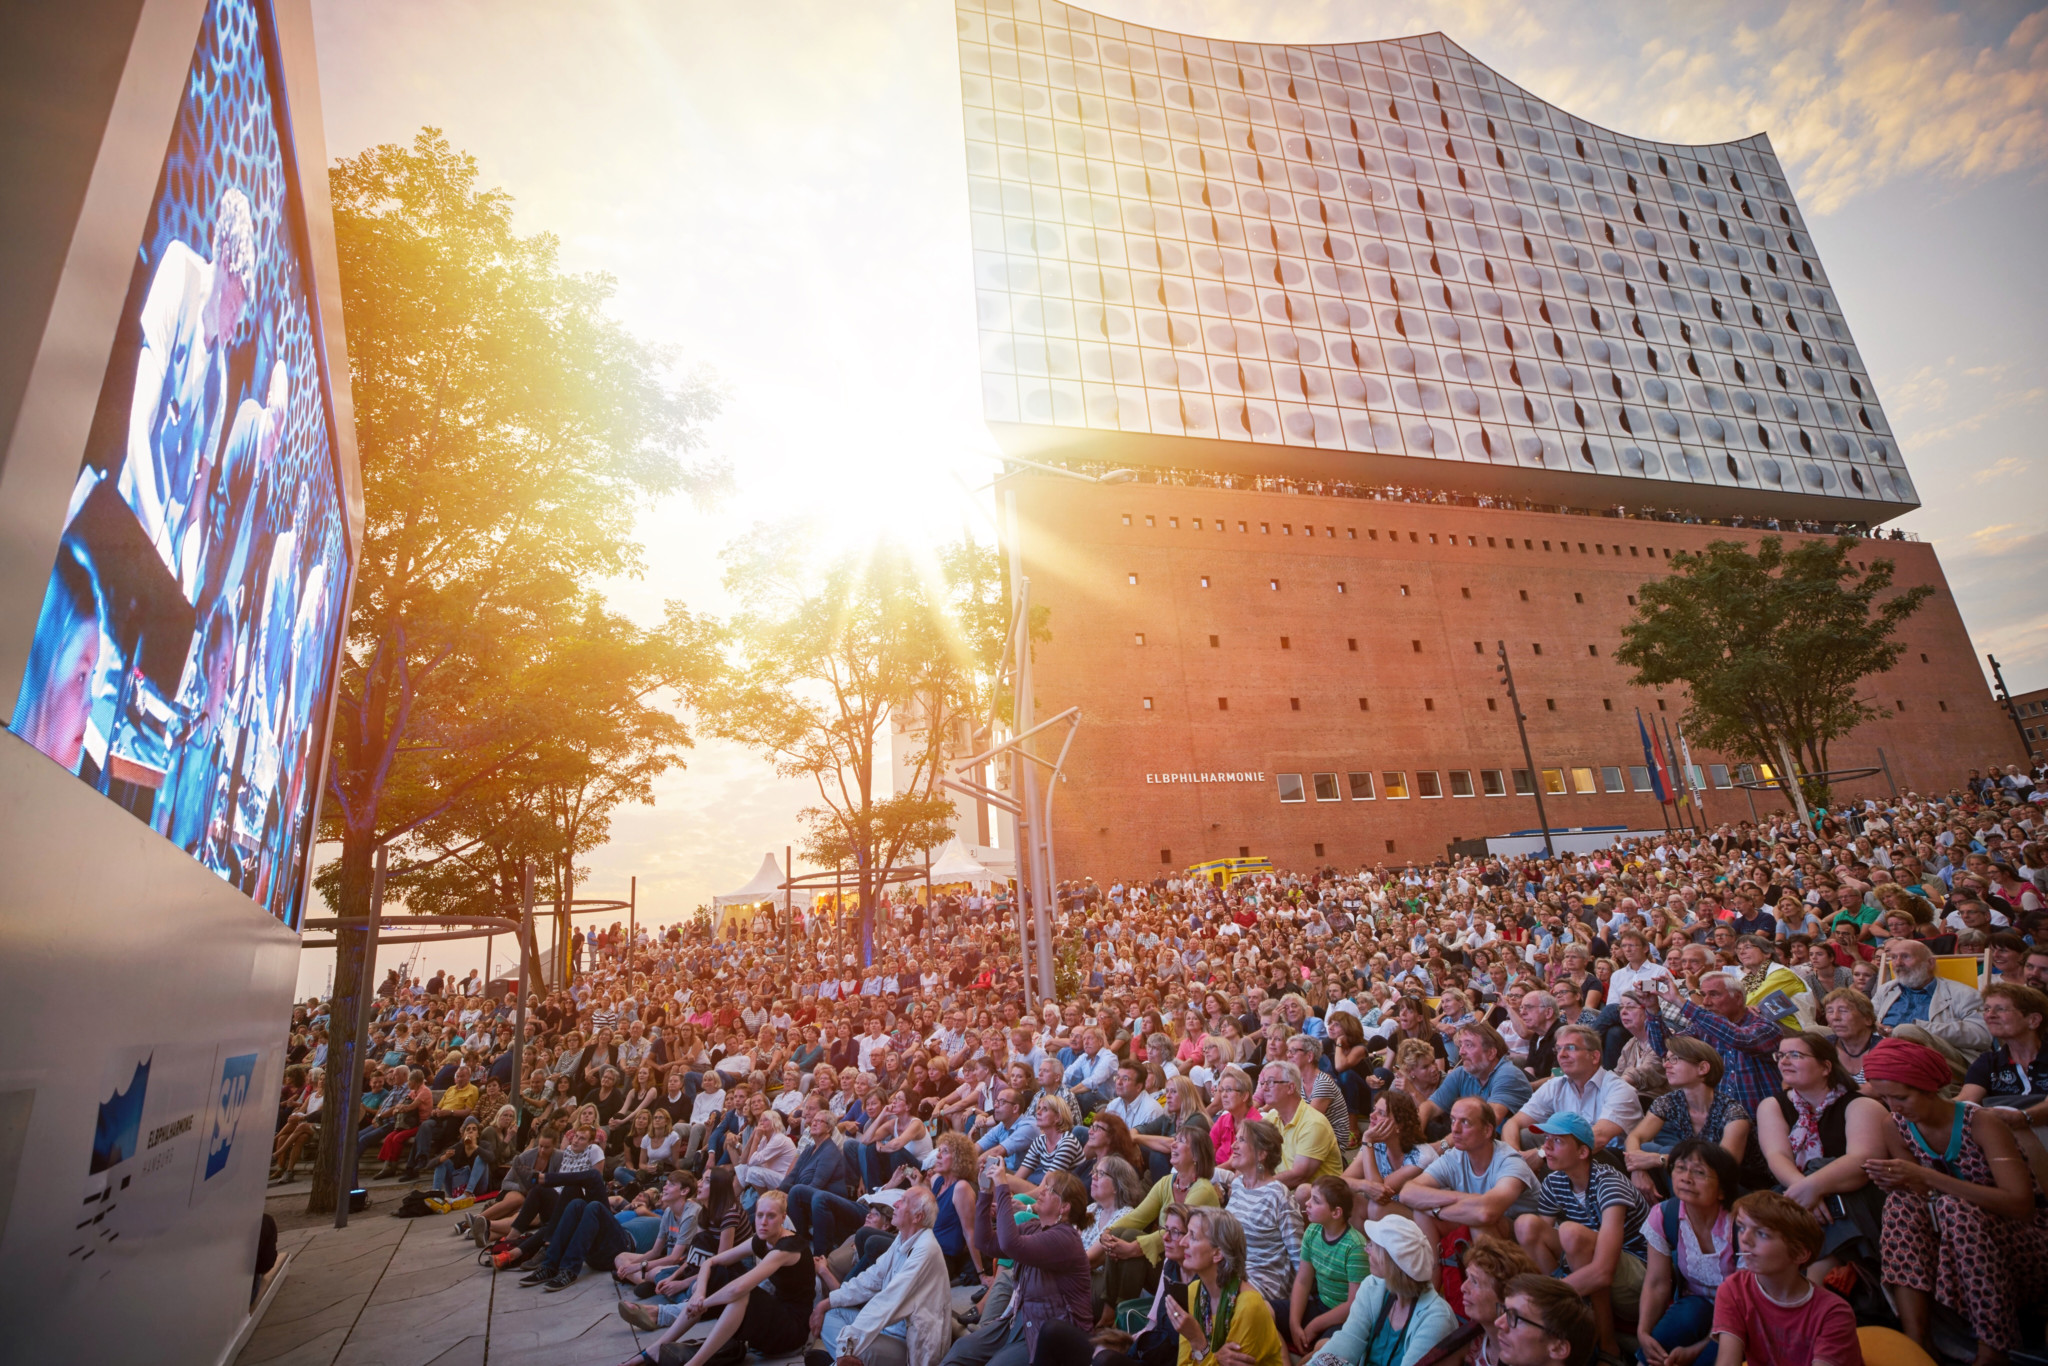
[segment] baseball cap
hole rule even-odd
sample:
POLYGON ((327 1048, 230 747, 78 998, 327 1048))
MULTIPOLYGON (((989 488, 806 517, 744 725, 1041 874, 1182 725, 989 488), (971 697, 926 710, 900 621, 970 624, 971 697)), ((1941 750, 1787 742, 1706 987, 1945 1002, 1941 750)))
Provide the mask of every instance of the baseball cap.
POLYGON ((1417 1281, 1430 1282, 1434 1279, 1436 1253, 1430 1241, 1413 1220, 1397 1216, 1365 1221, 1363 1231, 1368 1239, 1386 1251, 1400 1270, 1417 1281))
POLYGON ((1588 1121, 1580 1114, 1569 1112, 1559 1112, 1534 1127, 1538 1132, 1559 1136, 1568 1136, 1576 1139, 1589 1148, 1596 1146, 1593 1131, 1588 1121))

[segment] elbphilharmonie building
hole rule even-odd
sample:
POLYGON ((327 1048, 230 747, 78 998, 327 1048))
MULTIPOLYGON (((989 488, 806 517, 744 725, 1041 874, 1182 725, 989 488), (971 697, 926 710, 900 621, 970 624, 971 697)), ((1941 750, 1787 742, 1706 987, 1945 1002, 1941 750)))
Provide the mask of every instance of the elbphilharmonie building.
POLYGON ((1481 836, 1539 848, 1541 823, 1592 843, 1677 820, 1715 825, 1781 809, 1761 756, 1689 745, 1682 689, 1639 687, 1614 657, 1646 586, 1713 542, 1777 534, 1793 545, 1846 532, 1845 573, 1895 566, 1895 584, 1935 590, 1902 633, 1899 663, 1862 683, 1880 711, 1829 751, 1845 797, 1953 783, 1958 765, 2018 760, 2013 728, 1992 702, 1933 546, 1884 525, 1920 503, 1831 280, 1767 135, 1707 147, 1665 144, 1598 127, 1520 88, 1440 34, 1314 47, 1236 42, 1143 28, 1048 0, 957 0, 957 16, 984 419, 1005 454, 1004 535, 1051 633, 1033 649, 1037 715, 1082 712, 1050 814, 1062 876, 1125 877, 1222 857, 1266 856, 1282 867, 1426 862, 1481 836), (1662 747, 1685 777, 1686 807, 1665 806, 1646 750, 1662 747), (1528 745, 1496 669, 1512 662, 1528 745))
POLYGON ((1042 456, 1087 450, 1124 463, 1365 477, 1595 505, 1622 503, 1882 521, 1919 502, 1842 309, 1766 135, 1706 147, 1660 143, 1599 127, 1526 92, 1437 33, 1378 42, 1299 46, 1224 41, 1138 27, 1049 0, 960 0, 958 18, 986 416, 1010 450, 1042 456))

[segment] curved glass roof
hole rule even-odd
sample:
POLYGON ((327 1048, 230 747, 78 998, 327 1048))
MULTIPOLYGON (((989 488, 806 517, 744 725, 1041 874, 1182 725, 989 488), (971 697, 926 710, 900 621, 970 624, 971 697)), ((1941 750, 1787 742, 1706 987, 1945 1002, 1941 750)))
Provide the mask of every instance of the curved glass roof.
POLYGON ((1602 130, 1519 89, 1438 33, 1360 44, 1288 46, 1210 40, 1121 23, 1050 0, 957 0, 985 415, 993 426, 1175 438, 1170 463, 1192 463, 1190 440, 1270 447, 1268 467, 1289 448, 1628 479, 1615 500, 1688 501, 1671 483, 1893 505, 1867 511, 1887 518, 1919 502, 1854 341, 1767 137, 1687 147, 1602 130))

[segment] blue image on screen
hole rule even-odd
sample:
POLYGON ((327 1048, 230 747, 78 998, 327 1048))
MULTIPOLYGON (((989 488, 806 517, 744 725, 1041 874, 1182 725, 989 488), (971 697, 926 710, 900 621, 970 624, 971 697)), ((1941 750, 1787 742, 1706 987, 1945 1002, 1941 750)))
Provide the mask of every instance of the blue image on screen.
POLYGON ((348 571, 348 549, 302 218, 265 0, 212 0, 205 15, 113 347, 10 728, 296 929, 348 571))

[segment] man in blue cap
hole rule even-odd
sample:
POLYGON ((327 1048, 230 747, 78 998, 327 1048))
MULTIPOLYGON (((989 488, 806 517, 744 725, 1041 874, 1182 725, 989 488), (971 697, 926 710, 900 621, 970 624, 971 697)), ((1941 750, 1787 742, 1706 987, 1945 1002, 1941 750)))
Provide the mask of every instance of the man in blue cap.
POLYGON ((1597 1321, 1602 1352, 1617 1353, 1616 1319, 1634 1325, 1645 1272, 1645 1246, 1641 1230, 1651 1208, 1627 1177, 1614 1166, 1594 1162, 1595 1136, 1591 1124, 1580 1114, 1561 1110, 1535 1126, 1548 1169, 1537 1190, 1537 1213, 1516 1218, 1515 1236, 1546 1274, 1562 1270, 1565 1283, 1591 1303, 1597 1321))

